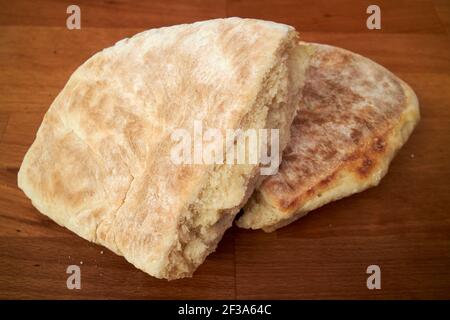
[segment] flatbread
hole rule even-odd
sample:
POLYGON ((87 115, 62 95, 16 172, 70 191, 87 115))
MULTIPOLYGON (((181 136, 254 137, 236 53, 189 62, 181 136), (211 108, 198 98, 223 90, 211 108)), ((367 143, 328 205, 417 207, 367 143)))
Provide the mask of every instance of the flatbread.
POLYGON ((190 276, 210 252, 214 251, 225 230, 231 225, 234 217, 252 192, 259 173, 259 165, 174 164, 169 155, 175 144, 170 135, 178 128, 192 130, 195 121, 201 121, 203 126, 222 130, 238 128, 265 128, 267 124, 277 123, 286 144, 299 90, 292 80, 297 77, 296 70, 289 70, 290 53, 297 42, 293 27, 260 20, 230 18, 213 20, 146 31, 124 40, 94 55, 76 70, 48 110, 38 131, 36 139, 26 154, 18 175, 18 184, 39 211, 87 240, 103 245, 152 276, 170 279, 190 276))
POLYGON ((286 225, 315 209, 328 203, 375 186, 386 173, 393 156, 407 140, 420 118, 417 96, 409 86, 386 69, 370 60, 354 53, 335 47, 311 43, 300 44, 310 53, 310 63, 307 68, 305 84, 296 117, 291 130, 291 139, 284 153, 283 160, 278 173, 268 178, 254 194, 244 208, 244 213, 237 223, 241 228, 262 229, 269 232, 286 225))

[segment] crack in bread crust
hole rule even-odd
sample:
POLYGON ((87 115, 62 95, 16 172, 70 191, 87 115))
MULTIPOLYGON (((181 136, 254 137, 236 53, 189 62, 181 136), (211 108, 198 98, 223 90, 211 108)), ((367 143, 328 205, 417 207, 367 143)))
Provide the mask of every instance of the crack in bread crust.
MULTIPOLYGON (((230 227, 235 216, 251 195, 259 179, 259 168, 253 165, 243 164, 228 165, 227 164, 215 165, 206 184, 195 201, 189 205, 180 223, 179 241, 170 254, 168 272, 166 276, 170 279, 188 276, 192 267, 201 264, 207 255, 215 249, 225 230, 230 227), (226 205, 222 204, 221 199, 227 198, 226 205)), ((295 102, 299 95, 300 83, 290 82, 291 73, 296 69, 289 69, 288 65, 292 56, 292 42, 286 42, 280 51, 280 56, 264 81, 263 88, 253 107, 243 118, 238 127, 242 129, 278 128, 281 132, 282 140, 280 147, 280 153, 287 144, 289 129, 295 114, 295 102)))

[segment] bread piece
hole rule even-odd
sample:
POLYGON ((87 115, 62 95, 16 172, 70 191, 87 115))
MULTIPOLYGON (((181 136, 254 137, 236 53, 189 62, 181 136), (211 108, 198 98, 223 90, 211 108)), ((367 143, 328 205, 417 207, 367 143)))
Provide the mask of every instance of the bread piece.
POLYGON ((354 53, 331 46, 302 42, 301 46, 310 53, 310 63, 307 68, 305 84, 294 123, 291 128, 291 139, 284 153, 283 160, 278 173, 268 178, 254 194, 244 208, 244 213, 237 222, 238 226, 245 228, 260 229, 270 232, 288 224, 305 215, 309 212, 328 203, 375 186, 386 173, 390 162, 395 154, 406 141, 420 118, 418 101, 413 91, 409 86, 386 69, 370 60, 354 53))
POLYGON ((264 128, 276 122, 286 145, 299 91, 296 70, 288 68, 290 55, 296 43, 296 32, 289 26, 260 20, 228 18, 150 30, 138 34, 96 54, 76 70, 48 110, 33 144, 26 154, 18 175, 18 184, 39 211, 84 238, 105 246, 152 276, 170 279, 191 276, 193 272, 216 247, 224 232, 252 192, 259 175, 259 166, 252 164, 235 165, 175 164, 170 160, 170 151, 175 143, 170 136, 178 128, 192 129, 195 120, 201 121, 203 126, 218 129, 251 128, 264 128))

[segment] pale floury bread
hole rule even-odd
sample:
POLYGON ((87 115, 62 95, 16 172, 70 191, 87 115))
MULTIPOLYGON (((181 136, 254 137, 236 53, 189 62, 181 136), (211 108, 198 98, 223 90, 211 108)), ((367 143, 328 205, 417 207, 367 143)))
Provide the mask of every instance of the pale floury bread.
POLYGON ((76 70, 48 110, 39 129, 35 140, 25 157, 18 175, 18 184, 39 211, 87 240, 103 245, 126 259, 137 267, 156 277, 172 279, 190 276, 217 244, 252 191, 260 173, 258 165, 205 165, 174 164, 169 157, 174 143, 170 136, 176 128, 192 128, 196 119, 205 126, 218 129, 274 127, 280 129, 281 149, 286 145, 301 81, 297 68, 288 68, 295 58, 296 31, 289 26, 259 20, 228 18, 150 30, 136 35, 96 54, 76 70))
POLYGON ((386 69, 368 59, 354 53, 335 47, 323 45, 302 43, 301 46, 310 53, 310 62, 306 72, 305 84, 295 120, 291 128, 291 139, 285 151, 278 173, 268 178, 253 195, 244 208, 244 213, 237 223, 241 228, 262 229, 269 232, 288 224, 315 209, 330 202, 350 195, 376 185, 386 173, 391 160, 410 135, 419 119, 419 105, 415 94, 409 86, 386 69))

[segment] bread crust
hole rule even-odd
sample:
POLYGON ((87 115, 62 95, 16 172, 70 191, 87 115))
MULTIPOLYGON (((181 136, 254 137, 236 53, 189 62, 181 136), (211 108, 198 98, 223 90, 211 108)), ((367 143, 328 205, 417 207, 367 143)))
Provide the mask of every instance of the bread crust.
POLYGON ((254 194, 244 209, 244 213, 237 223, 239 227, 255 229, 261 228, 268 233, 292 222, 313 210, 328 203, 377 185, 388 170, 389 164, 396 153, 407 140, 420 118, 418 99, 414 92, 406 83, 378 64, 357 54, 335 47, 311 43, 302 43, 310 53, 310 63, 307 69, 305 84, 294 123, 291 129, 291 139, 284 153, 283 160, 277 175, 268 178, 254 194))

